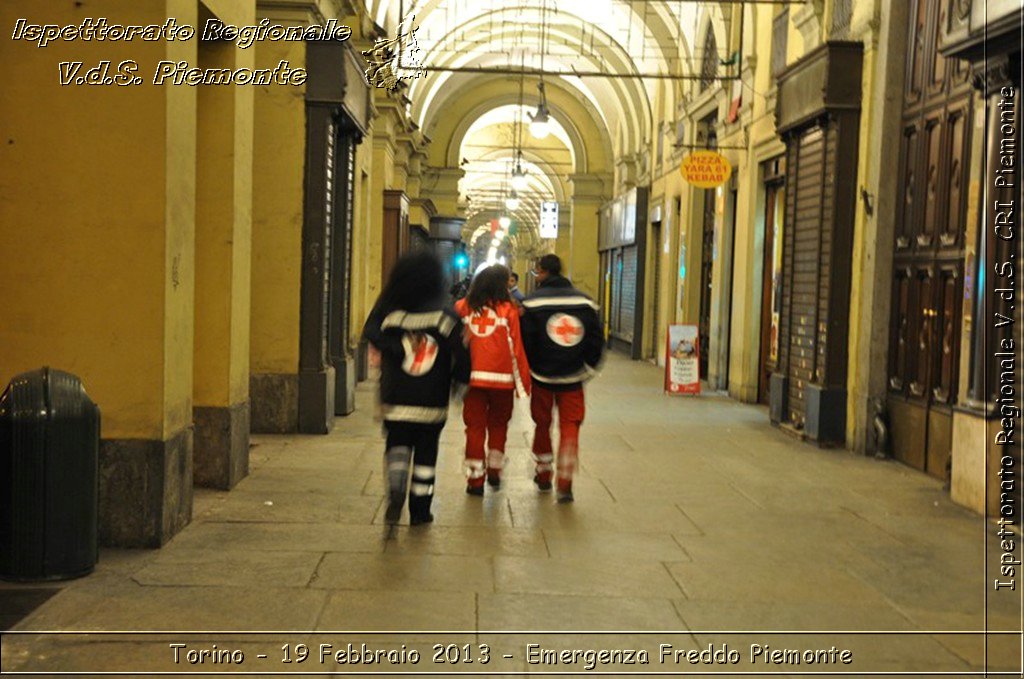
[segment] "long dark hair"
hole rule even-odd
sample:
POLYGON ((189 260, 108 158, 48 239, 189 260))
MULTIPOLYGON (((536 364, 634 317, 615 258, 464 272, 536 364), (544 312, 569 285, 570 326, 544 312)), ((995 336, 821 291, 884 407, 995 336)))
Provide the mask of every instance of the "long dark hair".
POLYGON ((500 301, 511 301, 507 286, 511 271, 505 266, 496 264, 486 268, 475 276, 470 287, 466 300, 471 309, 477 312, 481 311, 483 307, 500 301))
POLYGON ((442 306, 444 291, 444 276, 441 262, 431 251, 421 250, 404 255, 396 262, 380 295, 375 307, 383 315, 396 310, 415 311, 442 306))

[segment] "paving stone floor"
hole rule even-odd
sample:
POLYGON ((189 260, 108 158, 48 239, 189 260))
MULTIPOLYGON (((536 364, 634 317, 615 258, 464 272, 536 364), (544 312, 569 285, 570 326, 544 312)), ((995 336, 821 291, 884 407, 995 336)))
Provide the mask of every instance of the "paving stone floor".
MULTIPOLYGON (((95 573, 63 587, 1 639, 3 671, 72 672, 435 672, 534 674, 549 672, 766 673, 782 677, 807 672, 914 672, 918 676, 979 676, 987 658, 982 630, 1021 630, 1021 593, 990 590, 998 553, 984 538, 993 526, 952 503, 940 482, 897 463, 809 446, 768 425, 766 409, 712 395, 690 398, 661 395, 661 369, 611 356, 601 377, 589 386, 575 504, 561 506, 532 488, 529 409, 519 402, 511 425, 505 485, 481 498, 466 496, 461 472, 462 424, 455 408, 442 438, 433 526, 388 528, 383 522, 382 436, 372 417, 373 384, 360 386, 357 413, 339 420, 329 436, 253 436, 251 474, 230 492, 197 491, 192 523, 161 550, 103 550, 95 573), (542 650, 646 650, 651 664, 604 663, 582 654, 572 664, 535 664, 531 644, 542 650), (791 662, 764 662, 773 650, 814 651, 850 649, 852 663, 791 662), (188 651, 215 650, 241 651, 242 663, 211 653, 192 665, 188 651), (392 656, 335 658, 350 643, 392 656), (672 651, 718 651, 693 658, 660 655, 663 643, 672 651), (322 662, 320 644, 332 644, 322 662)), ((1020 674, 1021 636, 988 635, 987 668, 1020 674)))

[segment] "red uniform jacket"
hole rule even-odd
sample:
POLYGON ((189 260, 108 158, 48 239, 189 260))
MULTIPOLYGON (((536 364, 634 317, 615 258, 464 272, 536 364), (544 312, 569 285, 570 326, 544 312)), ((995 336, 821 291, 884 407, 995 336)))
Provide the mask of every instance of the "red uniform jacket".
POLYGON ((471 361, 470 386, 494 389, 515 389, 520 396, 529 395, 531 388, 530 372, 520 333, 519 313, 514 303, 500 301, 496 307, 487 306, 480 312, 474 312, 463 298, 455 303, 455 310, 462 319, 466 329, 471 361))

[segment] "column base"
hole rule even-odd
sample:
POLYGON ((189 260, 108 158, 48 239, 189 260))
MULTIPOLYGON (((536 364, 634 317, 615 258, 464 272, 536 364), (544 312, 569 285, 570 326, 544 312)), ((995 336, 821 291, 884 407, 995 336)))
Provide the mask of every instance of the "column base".
POLYGON ((110 547, 143 547, 154 548, 162 546, 190 522, 192 515, 193 491, 193 432, 191 427, 180 431, 166 441, 139 439, 101 439, 99 454, 99 544, 110 547))
POLYGON ((335 407, 335 387, 336 375, 333 367, 329 366, 324 369, 316 372, 299 372, 298 428, 299 433, 314 434, 325 434, 332 430, 335 407))
POLYGON ((365 340, 361 340, 358 346, 357 353, 357 359, 356 378, 357 382, 362 382, 368 379, 369 373, 369 343, 365 340))
POLYGON ((294 433, 298 431, 299 378, 297 374, 251 374, 250 379, 250 424, 252 433, 294 433))
POLYGON ((355 357, 348 357, 334 361, 335 381, 334 414, 342 416, 352 413, 355 409, 355 389, 357 378, 357 365, 355 357))
POLYGON ((843 445, 845 438, 846 408, 846 392, 844 388, 838 387, 828 387, 812 384, 807 384, 804 389, 804 395, 806 407, 806 423, 805 430, 807 437, 820 445, 843 445))
POLYGON ((195 429, 194 442, 194 485, 229 491, 249 472, 250 403, 246 401, 231 406, 219 407, 197 407, 193 408, 195 429))

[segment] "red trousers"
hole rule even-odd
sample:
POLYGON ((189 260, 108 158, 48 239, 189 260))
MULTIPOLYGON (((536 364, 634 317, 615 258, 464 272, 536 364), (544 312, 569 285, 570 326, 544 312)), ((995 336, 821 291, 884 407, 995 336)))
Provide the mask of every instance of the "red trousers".
POLYGON ((478 487, 484 484, 485 473, 500 476, 503 465, 508 425, 513 409, 514 389, 493 389, 470 387, 464 398, 463 415, 466 431, 465 467, 468 479, 468 485, 478 487))
POLYGON ((557 486, 559 491, 570 491, 577 462, 578 450, 579 430, 585 415, 584 392, 582 388, 569 391, 553 392, 534 384, 531 399, 531 416, 536 425, 532 448, 538 480, 550 482, 552 474, 553 451, 551 439, 552 410, 557 404, 560 434, 557 465, 557 486))

